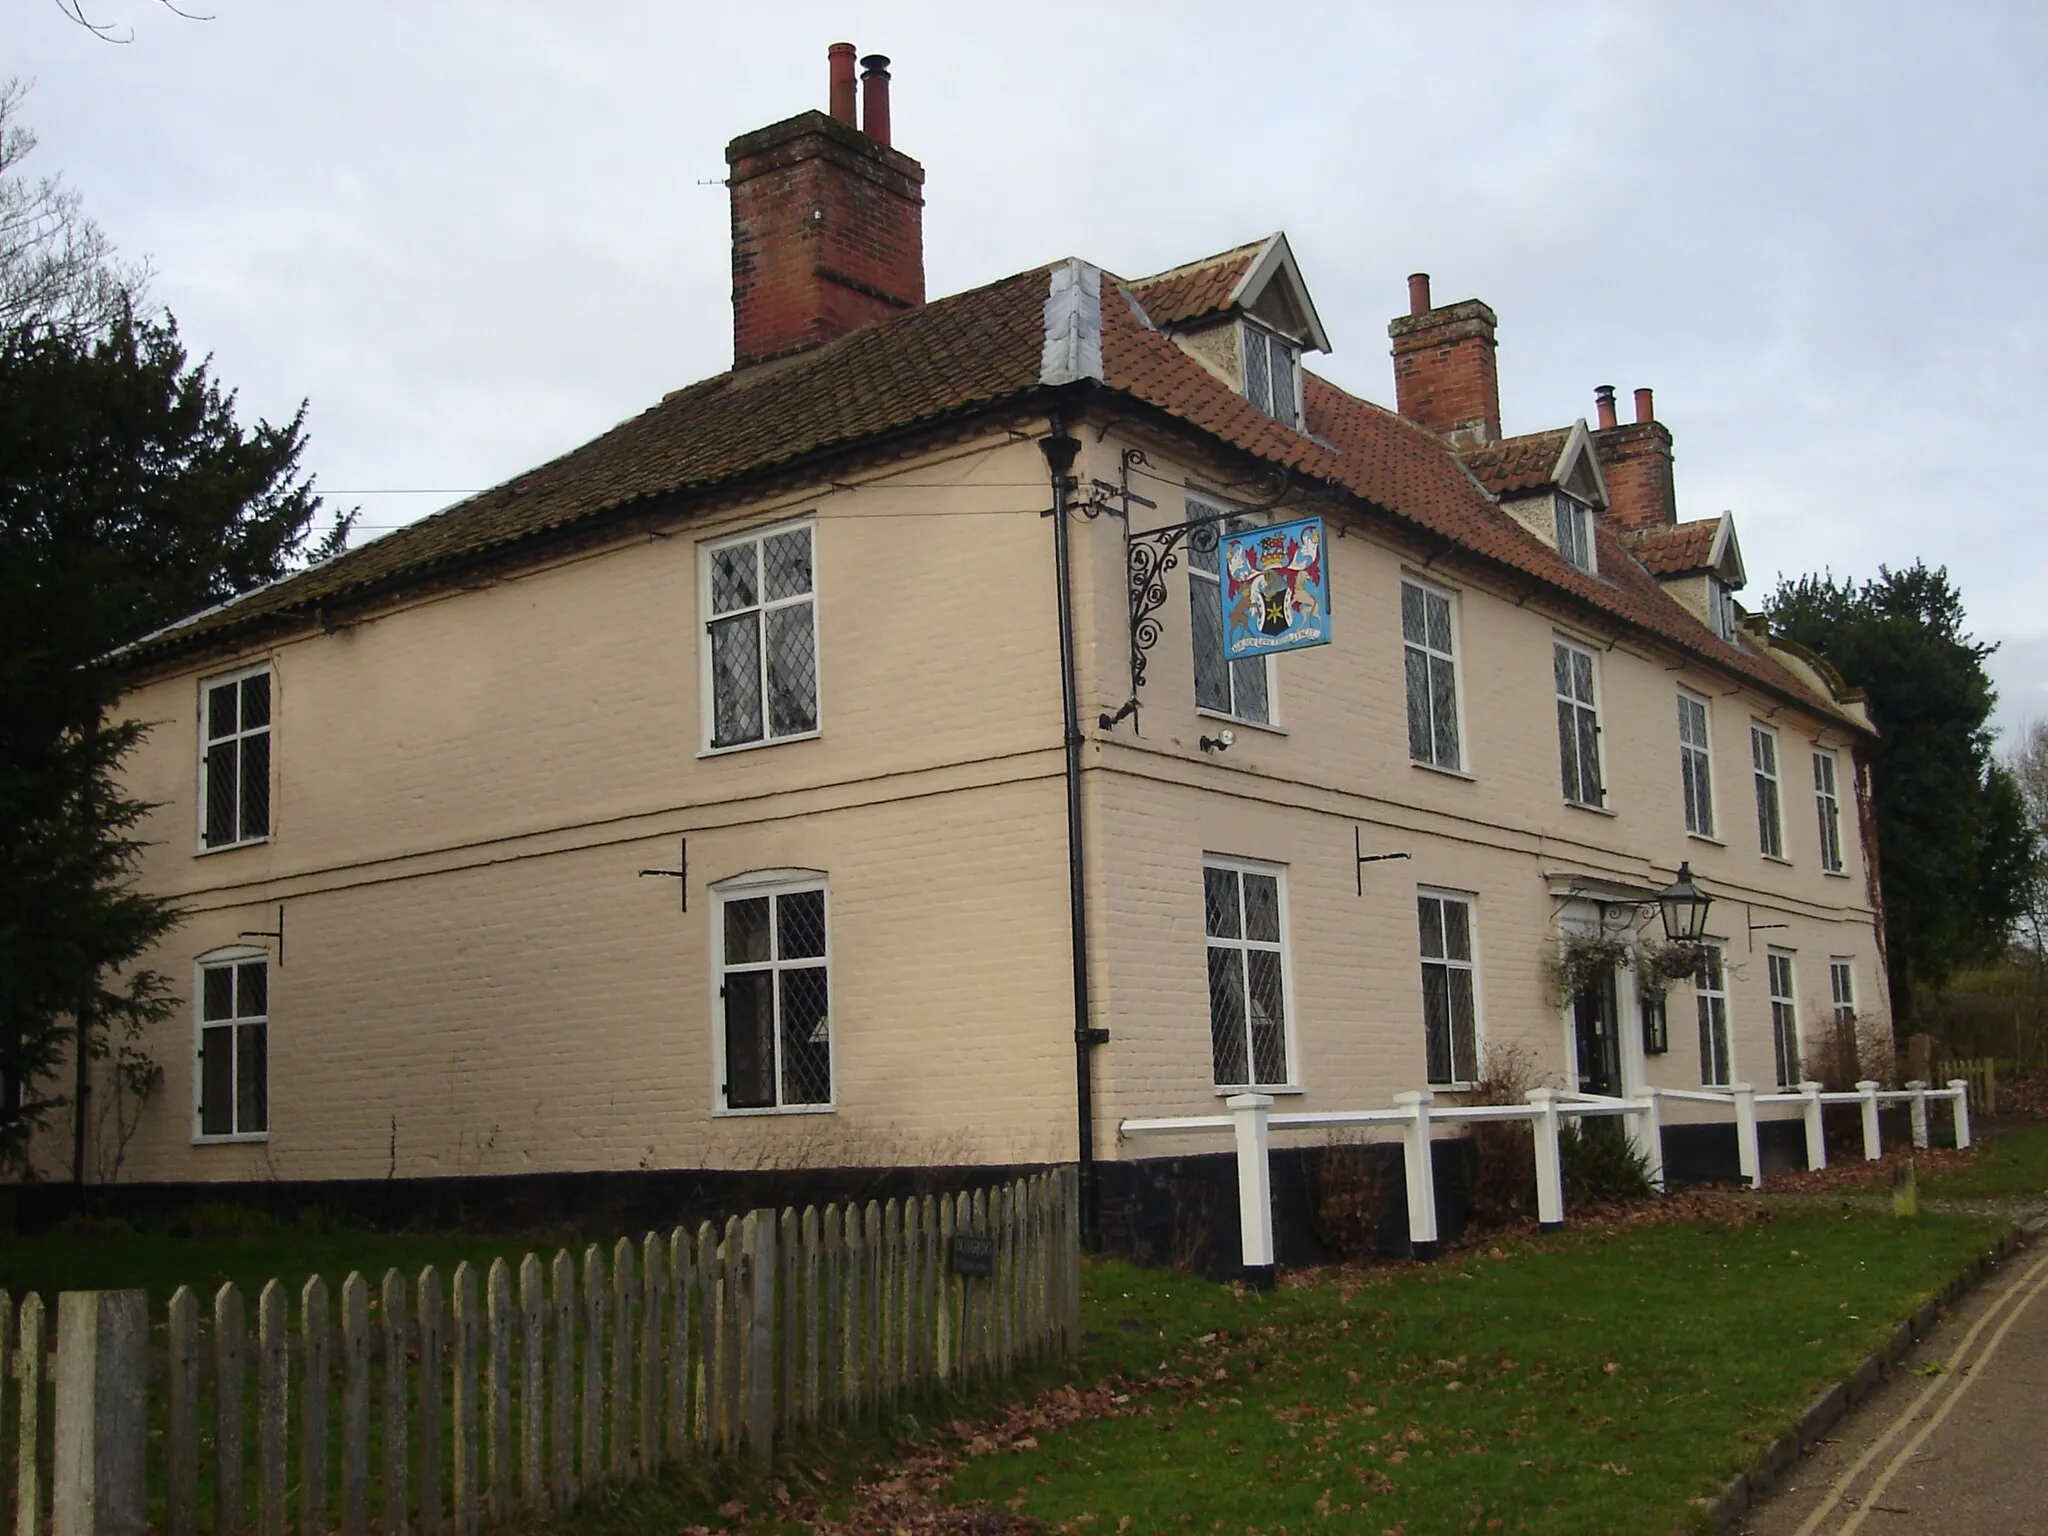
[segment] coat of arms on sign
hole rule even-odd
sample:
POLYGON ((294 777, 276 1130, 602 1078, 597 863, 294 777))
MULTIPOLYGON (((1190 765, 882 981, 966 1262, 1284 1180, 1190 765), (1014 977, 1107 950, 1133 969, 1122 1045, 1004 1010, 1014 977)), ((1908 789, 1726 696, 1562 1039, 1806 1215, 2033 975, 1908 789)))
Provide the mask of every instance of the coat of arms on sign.
POLYGON ((1321 517, 1261 528, 1240 530, 1222 535, 1219 556, 1226 656, 1234 660, 1330 643, 1328 585, 1321 517))

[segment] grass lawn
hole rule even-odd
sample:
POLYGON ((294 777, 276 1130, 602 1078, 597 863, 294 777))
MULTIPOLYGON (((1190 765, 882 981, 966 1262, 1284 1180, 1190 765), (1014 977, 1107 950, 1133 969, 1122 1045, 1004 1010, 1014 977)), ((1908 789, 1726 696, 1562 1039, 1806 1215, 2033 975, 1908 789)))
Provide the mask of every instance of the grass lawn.
POLYGON ((52 1307, 60 1289, 146 1288, 151 1294, 152 1318, 160 1323, 164 1304, 180 1284, 190 1284, 199 1295, 201 1315, 210 1315, 213 1292, 230 1279, 240 1286, 252 1310, 263 1283, 274 1277, 286 1284, 295 1310, 302 1283, 313 1274, 325 1275, 335 1295, 350 1269, 360 1269, 374 1294, 387 1267, 397 1267, 412 1283, 425 1263, 440 1265, 445 1284, 464 1258, 482 1269, 501 1254, 514 1264, 535 1244, 512 1239, 469 1236, 434 1237, 339 1231, 303 1232, 287 1228, 254 1236, 193 1238, 124 1234, 86 1236, 57 1233, 9 1237, 0 1242, 0 1287, 16 1296, 33 1289, 52 1307))
POLYGON ((1788 1426, 1826 1383, 1842 1375, 2002 1230, 1998 1223, 1928 1217, 1907 1225, 1869 1214, 1799 1213, 1734 1227, 1700 1222, 1517 1241, 1431 1266, 1327 1277, 1260 1297, 1112 1262, 1089 1268, 1089 1368, 1123 1370, 1133 1395, 1119 1416, 1039 1438, 1035 1448, 969 1460, 954 1493, 1088 1531, 1259 1530, 1627 1532, 1670 1530, 1788 1426), (1163 1389, 1135 1386, 1147 1374, 1193 1381, 1163 1389))
POLYGON ((1979 1141, 1972 1149, 1976 1155, 1970 1166, 1926 1178, 1920 1186, 1927 1196, 1943 1198, 1992 1198, 2031 1195, 2048 1198, 2048 1124, 2034 1124, 1995 1140, 1979 1141))

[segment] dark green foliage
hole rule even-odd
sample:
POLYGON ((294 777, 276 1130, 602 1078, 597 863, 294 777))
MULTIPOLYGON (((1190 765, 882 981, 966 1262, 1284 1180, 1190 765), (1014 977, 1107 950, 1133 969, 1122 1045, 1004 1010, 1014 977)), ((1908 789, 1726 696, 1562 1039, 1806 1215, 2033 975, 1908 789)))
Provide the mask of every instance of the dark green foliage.
POLYGON ((153 1085, 154 1065, 133 1046, 135 1032, 170 1006, 163 977, 125 972, 176 919, 164 904, 132 889, 138 828, 149 808, 122 792, 117 767, 147 725, 105 720, 121 686, 105 655, 149 630, 284 574, 302 557, 319 503, 301 469, 303 410, 287 424, 243 429, 205 362, 191 364, 172 321, 122 316, 96 336, 36 325, 0 337, 0 1168, 19 1165, 29 1136, 68 1100, 54 1075, 81 1034, 89 1057, 113 1058, 116 1078, 130 1093, 153 1085))
POLYGON ((1938 987, 1953 969, 2001 953, 2022 906, 2034 850, 2015 784, 1993 761, 1988 721, 1996 698, 1983 663, 1994 648, 1971 640, 1961 599, 1945 572, 1919 563, 1899 572, 1881 566, 1877 578, 1860 583, 1823 576, 1781 582, 1767 606, 1775 630, 1826 658, 1851 685, 1865 690, 1880 739, 1870 751, 1872 802, 1885 913, 1885 934, 1895 1025, 1911 1018, 1917 992, 1938 987))
POLYGON ((1559 1139, 1566 1211, 1590 1205, 1653 1197, 1655 1191, 1644 1160, 1629 1141, 1618 1120, 1610 1118, 1561 1127, 1559 1139))

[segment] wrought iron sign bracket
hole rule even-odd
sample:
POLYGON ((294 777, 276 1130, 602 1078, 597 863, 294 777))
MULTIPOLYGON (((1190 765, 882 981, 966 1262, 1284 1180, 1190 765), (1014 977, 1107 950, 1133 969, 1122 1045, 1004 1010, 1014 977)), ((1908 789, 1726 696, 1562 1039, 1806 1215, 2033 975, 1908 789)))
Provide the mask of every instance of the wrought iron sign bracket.
POLYGON ((1410 859, 1413 855, 1404 851, 1369 854, 1363 853, 1361 831, 1354 826, 1355 876, 1358 896, 1363 896, 1363 871, 1365 864, 1410 859))
POLYGON ((1158 615, 1168 598, 1166 575, 1180 565, 1182 545, 1193 553, 1210 554, 1218 548, 1224 523, 1276 507, 1291 488, 1291 473, 1283 469, 1262 482, 1272 493, 1254 504, 1143 531, 1132 530, 1128 510, 1133 503, 1152 509, 1156 504, 1129 491, 1131 468, 1148 462, 1143 452, 1134 448, 1122 452, 1119 487, 1094 482, 1104 509, 1124 520, 1132 695, 1116 712, 1099 715, 1099 728, 1110 730, 1127 718, 1133 718, 1136 733, 1140 692, 1146 683, 1147 655, 1164 634, 1158 615), (1107 505, 1112 495, 1122 503, 1121 508, 1107 505))
POLYGON ((277 910, 277 927, 273 930, 243 930, 238 933, 238 937, 246 939, 274 939, 277 944, 277 965, 280 970, 284 965, 284 941, 285 935, 284 908, 281 903, 277 910))

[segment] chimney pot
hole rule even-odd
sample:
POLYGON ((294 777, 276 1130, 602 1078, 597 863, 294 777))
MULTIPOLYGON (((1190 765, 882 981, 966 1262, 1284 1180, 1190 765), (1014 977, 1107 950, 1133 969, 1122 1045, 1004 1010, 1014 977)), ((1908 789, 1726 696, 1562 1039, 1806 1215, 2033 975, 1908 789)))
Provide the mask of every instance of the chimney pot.
POLYGON ((1594 392, 1599 429, 1609 429, 1615 427, 1618 423, 1615 386, 1610 385, 1599 385, 1594 392))
POLYGON ((862 57, 862 129, 870 137, 886 147, 891 141, 888 56, 876 54, 862 57))
POLYGON ((1409 276, 1408 283, 1410 310, 1410 315, 1419 315, 1427 313, 1431 308, 1430 276, 1426 273, 1416 273, 1409 276))
POLYGON ((1635 419, 1638 424, 1649 423, 1655 420, 1653 392, 1648 386, 1634 389, 1635 419))
POLYGON ((849 126, 856 126, 856 47, 848 42, 837 42, 828 47, 829 93, 829 116, 849 126))

